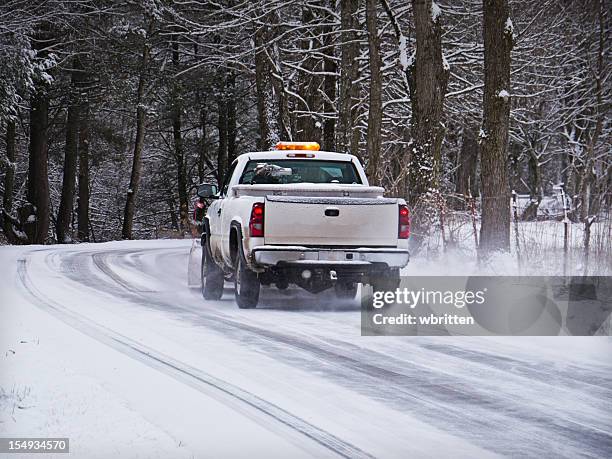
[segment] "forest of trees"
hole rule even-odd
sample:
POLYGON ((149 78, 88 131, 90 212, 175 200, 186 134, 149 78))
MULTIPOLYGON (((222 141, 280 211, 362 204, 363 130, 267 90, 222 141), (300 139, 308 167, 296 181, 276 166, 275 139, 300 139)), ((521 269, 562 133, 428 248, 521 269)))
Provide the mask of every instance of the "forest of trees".
POLYGON ((459 211, 474 205, 478 214, 482 251, 509 248, 512 192, 530 196, 518 219, 535 220, 543 198, 562 187, 571 202, 568 219, 587 226, 610 209, 612 185, 610 102, 610 2, 606 0, 363 0, 125 0, 0 0, 0 183, 3 237, 10 243, 46 243, 159 237, 168 231, 188 232, 192 185, 206 181, 222 182, 232 160, 242 152, 271 149, 279 140, 318 141, 324 150, 353 153, 364 162, 371 183, 383 185, 390 195, 404 197, 412 207, 415 243, 426 236, 441 206, 459 211))

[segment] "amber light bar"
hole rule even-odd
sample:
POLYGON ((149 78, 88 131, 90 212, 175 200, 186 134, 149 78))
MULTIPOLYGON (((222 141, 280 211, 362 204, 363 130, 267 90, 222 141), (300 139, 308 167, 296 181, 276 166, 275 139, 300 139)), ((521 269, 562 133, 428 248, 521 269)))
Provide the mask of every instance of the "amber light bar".
POLYGON ((287 142, 279 141, 276 146, 276 150, 299 150, 320 151, 320 145, 316 142, 287 142))

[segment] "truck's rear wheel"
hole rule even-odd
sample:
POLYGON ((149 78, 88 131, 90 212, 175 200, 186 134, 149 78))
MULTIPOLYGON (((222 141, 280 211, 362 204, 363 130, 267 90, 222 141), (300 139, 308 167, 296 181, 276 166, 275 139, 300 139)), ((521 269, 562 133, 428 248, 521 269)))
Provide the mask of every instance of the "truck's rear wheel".
POLYGON ((342 299, 354 299, 357 292, 357 288, 358 284, 354 282, 337 282, 334 287, 335 293, 337 298, 342 299))
POLYGON ((212 258, 208 244, 204 242, 202 249, 202 262, 201 269, 202 293, 205 300, 218 300, 223 296, 224 278, 223 271, 218 267, 212 258))
POLYGON ((374 291, 395 291, 399 287, 400 283, 400 275, 398 269, 390 269, 386 271, 375 275, 370 277, 370 283, 374 291))
POLYGON ((243 309, 256 308, 259 299, 260 289, 260 283, 256 273, 248 269, 240 255, 237 258, 234 278, 235 290, 235 296, 236 302, 239 308, 243 309))

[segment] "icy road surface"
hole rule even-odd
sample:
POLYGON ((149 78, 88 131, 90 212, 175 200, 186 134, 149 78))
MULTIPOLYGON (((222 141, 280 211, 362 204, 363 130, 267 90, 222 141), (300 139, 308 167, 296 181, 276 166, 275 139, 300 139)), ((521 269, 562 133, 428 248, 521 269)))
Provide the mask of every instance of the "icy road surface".
POLYGON ((141 241, 69 246, 0 247, 0 436, 39 436, 70 437, 72 457, 380 457, 484 457, 500 455, 542 457, 612 457, 612 340, 601 338, 360 337, 358 303, 339 304, 331 295, 314 296, 299 290, 263 289, 260 306, 254 310, 238 310, 229 284, 222 301, 204 302, 199 292, 187 288, 187 257, 191 241, 141 241))

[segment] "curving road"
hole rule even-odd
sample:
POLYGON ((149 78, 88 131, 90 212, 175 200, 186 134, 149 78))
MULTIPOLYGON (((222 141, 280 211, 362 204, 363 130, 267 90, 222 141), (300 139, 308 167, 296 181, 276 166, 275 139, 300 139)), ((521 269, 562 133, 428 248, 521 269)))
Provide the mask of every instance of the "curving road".
POLYGON ((356 302, 339 303, 332 295, 312 295, 300 290, 277 291, 273 288, 263 288, 260 306, 254 310, 238 310, 229 283, 221 301, 204 301, 198 291, 186 287, 189 241, 152 241, 42 248, 25 251, 16 261, 16 287, 28 301, 97 342, 196 391, 203 397, 214 399, 304 451, 306 455, 339 457, 478 456, 494 455, 544 457, 611 457, 612 453, 612 344, 609 338, 370 337, 360 337, 359 306, 356 302))

